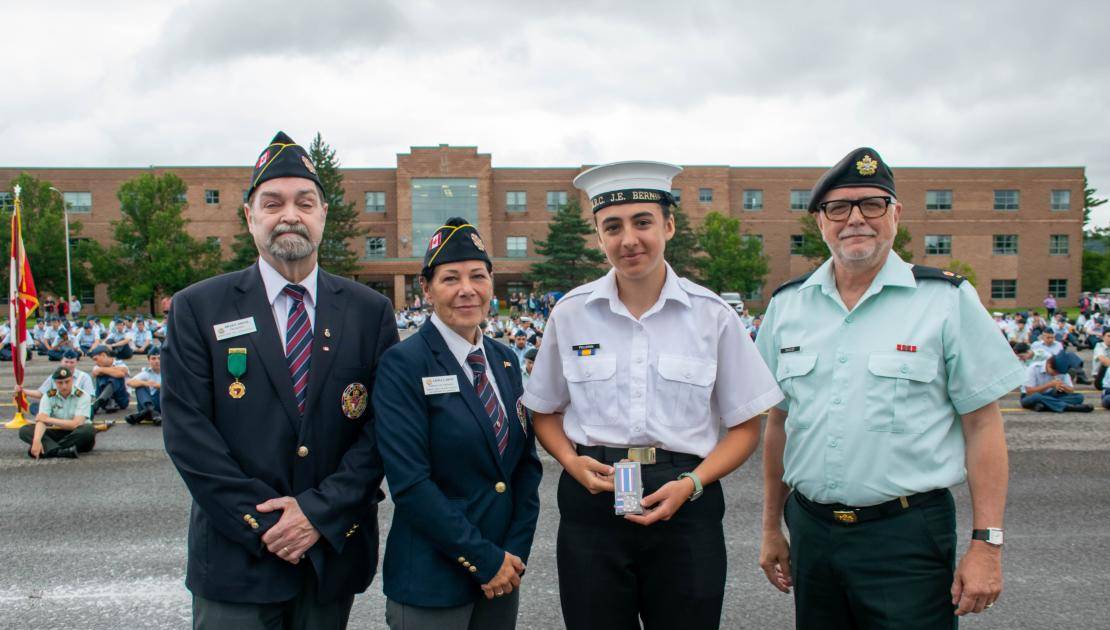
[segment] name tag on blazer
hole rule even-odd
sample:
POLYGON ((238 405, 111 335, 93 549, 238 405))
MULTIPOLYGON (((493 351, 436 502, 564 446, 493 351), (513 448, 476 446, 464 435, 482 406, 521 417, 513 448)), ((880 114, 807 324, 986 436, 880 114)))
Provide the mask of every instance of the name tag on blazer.
POLYGON ((217 341, 221 341, 226 339, 256 332, 257 331, 254 316, 238 320, 216 324, 213 326, 217 341))
POLYGON ((449 393, 456 393, 460 391, 457 375, 445 375, 447 376, 425 377, 422 378, 423 389, 426 396, 449 393))

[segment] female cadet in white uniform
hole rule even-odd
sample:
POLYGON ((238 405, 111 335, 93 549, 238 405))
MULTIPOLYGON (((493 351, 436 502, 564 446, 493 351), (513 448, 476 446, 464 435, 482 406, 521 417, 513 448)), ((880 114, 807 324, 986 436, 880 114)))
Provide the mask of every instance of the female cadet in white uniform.
POLYGON ((535 412, 535 436, 565 469, 557 488, 560 513, 557 554, 562 610, 568 630, 644 628, 718 628, 727 566, 723 530, 724 499, 718 479, 740 466, 758 445, 759 422, 748 421, 782 399, 782 394, 733 310, 713 292, 677 276, 664 259, 665 242, 673 236, 671 181, 681 168, 656 162, 622 162, 596 167, 579 175, 573 183, 589 195, 600 243, 612 267, 606 276, 568 292, 553 310, 525 392, 524 404, 535 412), (615 515, 612 463, 628 459, 642 462, 644 515, 615 515))

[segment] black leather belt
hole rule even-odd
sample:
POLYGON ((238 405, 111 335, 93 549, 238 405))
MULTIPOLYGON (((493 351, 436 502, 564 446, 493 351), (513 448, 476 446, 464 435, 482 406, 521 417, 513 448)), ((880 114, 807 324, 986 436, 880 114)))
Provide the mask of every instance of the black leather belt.
POLYGON ((892 516, 908 509, 930 503, 938 500, 949 494, 949 489, 938 489, 932 491, 910 495, 872 506, 862 507, 853 507, 838 503, 832 504, 825 504, 813 502, 797 491, 793 493, 800 505, 809 512, 820 518, 834 522, 848 525, 871 521, 892 516))
POLYGON ((675 452, 656 447, 622 447, 596 446, 585 446, 576 444, 576 453, 588 456, 603 463, 610 464, 624 460, 638 461, 643 465, 648 465, 660 463, 669 463, 677 465, 699 464, 703 459, 695 455, 675 452))

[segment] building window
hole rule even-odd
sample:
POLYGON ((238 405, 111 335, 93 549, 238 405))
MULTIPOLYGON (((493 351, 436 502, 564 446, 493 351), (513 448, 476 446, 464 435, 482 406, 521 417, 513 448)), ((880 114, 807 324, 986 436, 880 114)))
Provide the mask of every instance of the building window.
POLYGON ((386 237, 366 237, 364 259, 382 259, 386 257, 386 237))
POLYGON ((547 211, 555 212, 567 204, 568 200, 566 191, 546 191, 546 207, 547 211))
POLYGON ((1067 298, 1068 288, 1068 279, 1048 279, 1048 293, 1055 298, 1067 298))
POLYGON ((993 254, 998 255, 1017 255, 1018 251, 1018 235, 1010 234, 997 234, 993 236, 993 254))
POLYGON ((1016 279, 1005 279, 1003 280, 995 279, 991 281, 991 299, 1015 299, 1017 283, 1016 279))
POLYGON ((508 191, 506 194, 506 210, 509 212, 523 212, 527 210, 527 196, 525 191, 508 191))
POLYGON ((952 239, 951 235, 925 235, 925 255, 951 255, 952 251, 952 239))
POLYGON ((411 243, 413 252, 425 252, 433 235, 450 217, 459 217, 482 230, 478 220, 478 184, 475 178, 421 178, 412 180, 412 215, 413 219, 411 243))
POLYGON ((762 248, 763 240, 763 234, 741 234, 742 242, 746 243, 753 240, 758 242, 762 248))
POLYGON ((175 196, 175 200, 177 203, 186 204, 187 202, 187 192, 182 192, 175 196))
POLYGON ((757 211, 763 209, 763 191, 758 189, 743 190, 743 209, 749 211, 757 211))
POLYGON ((4 191, 0 191, 0 211, 7 211, 9 212, 14 210, 14 200, 13 193, 4 191))
POLYGON ((369 191, 365 193, 365 211, 370 212, 386 212, 385 196, 385 192, 379 191, 369 191))
POLYGON ((1020 205, 1020 194, 1018 190, 1008 189, 1003 190, 994 190, 994 210, 1018 210, 1020 205))
POLYGON ((1070 190, 1064 189, 1051 190, 1050 200, 1051 202, 1051 210, 1058 211, 1070 210, 1070 190))
POLYGON ((926 190, 925 210, 952 210, 953 195, 951 190, 926 190))
POLYGON ((808 208, 811 197, 811 190, 790 190, 790 210, 807 210, 808 208))
POLYGON ((790 235, 790 255, 801 255, 805 244, 804 235, 800 234, 790 235))
POLYGON ((681 204, 681 199, 682 193, 681 189, 671 189, 671 194, 674 200, 675 204, 681 204))
POLYGON ((205 203, 209 205, 218 205, 220 200, 219 197, 219 190, 215 189, 205 189, 205 203))
POLYGON ((506 255, 511 258, 516 257, 527 257, 527 237, 519 236, 511 236, 506 238, 506 255))
POLYGON ((1069 235, 1063 234, 1055 234, 1050 235, 1049 252, 1050 255, 1069 255, 1069 235))
POLYGON ((91 192, 65 192, 63 195, 65 205, 69 212, 78 213, 87 213, 91 212, 92 206, 92 199, 91 192))
POLYGON ((704 203, 711 203, 713 200, 713 188, 699 188, 699 202, 704 203))

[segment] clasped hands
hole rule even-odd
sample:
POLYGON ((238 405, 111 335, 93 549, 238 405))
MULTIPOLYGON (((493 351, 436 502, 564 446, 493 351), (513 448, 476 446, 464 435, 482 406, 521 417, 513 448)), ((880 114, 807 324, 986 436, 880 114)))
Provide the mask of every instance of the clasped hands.
POLYGON ((261 514, 281 510, 282 514, 278 522, 262 535, 262 541, 269 551, 283 560, 295 565, 299 563, 306 552, 320 539, 320 534, 304 514, 295 498, 286 496, 268 500, 255 507, 261 514))
MULTIPOLYGON (((623 517, 632 522, 646 526, 661 520, 666 521, 673 517, 694 492, 694 483, 688 477, 665 484, 652 494, 643 497, 641 504, 645 511, 642 515, 628 514, 623 517)), ((614 468, 588 456, 582 455, 575 457, 567 472, 592 494, 597 494, 604 491, 614 492, 614 468)))
POLYGON ((526 568, 521 558, 505 551, 503 562, 498 572, 488 583, 481 586, 483 593, 488 600, 511 593, 514 588, 518 588, 526 568))

